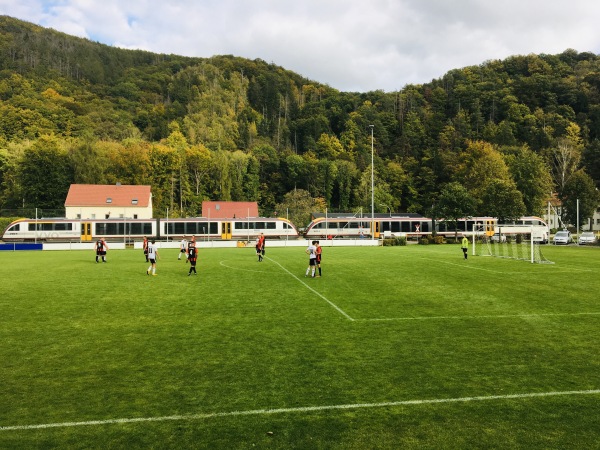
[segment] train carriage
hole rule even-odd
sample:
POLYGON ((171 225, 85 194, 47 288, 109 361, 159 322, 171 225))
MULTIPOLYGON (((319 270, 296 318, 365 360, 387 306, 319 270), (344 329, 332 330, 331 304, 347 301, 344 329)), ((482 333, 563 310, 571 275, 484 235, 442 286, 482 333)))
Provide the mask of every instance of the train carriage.
POLYGON ((168 219, 160 219, 160 227, 161 237, 177 239, 186 236, 196 236, 202 239, 213 240, 219 239, 224 240, 252 240, 262 233, 267 238, 275 239, 298 238, 299 234, 295 226, 288 220, 281 218, 259 218, 216 219, 202 218, 168 219))
POLYGON ((307 227, 304 235, 308 238, 350 238, 371 237, 377 239, 381 237, 404 237, 417 239, 424 236, 435 234, 452 238, 455 234, 471 236, 474 234, 483 235, 487 233, 492 235, 504 226, 507 234, 530 234, 533 226, 533 239, 542 243, 547 243, 549 234, 549 228, 543 219, 533 216, 523 217, 517 220, 499 223, 497 218, 489 217, 473 217, 459 220, 455 223, 439 220, 435 220, 415 214, 405 215, 375 215, 373 220, 369 217, 344 216, 340 214, 326 217, 316 217, 307 227))
POLYGON ((287 239, 300 237, 296 228, 289 220, 281 218, 208 219, 204 218, 164 219, 130 219, 126 218, 106 219, 75 219, 53 218, 51 219, 20 219, 11 223, 4 232, 2 238, 6 242, 86 242, 102 238, 108 241, 130 241, 139 240, 144 236, 153 237, 157 239, 180 239, 184 236, 195 236, 212 240, 250 240, 262 233, 268 238, 287 239))
POLYGON ((56 218, 50 219, 20 219, 11 223, 4 232, 2 239, 6 242, 25 242, 29 241, 52 242, 86 242, 101 238, 111 241, 122 240, 134 240, 142 237, 156 235, 156 223, 154 219, 104 219, 100 220, 92 219, 87 220, 56 218))

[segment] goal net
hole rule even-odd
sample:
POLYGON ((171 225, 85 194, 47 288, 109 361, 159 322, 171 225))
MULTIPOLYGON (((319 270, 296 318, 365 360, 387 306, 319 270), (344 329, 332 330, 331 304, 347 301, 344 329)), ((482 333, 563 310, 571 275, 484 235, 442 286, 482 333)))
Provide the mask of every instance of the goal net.
POLYGON ((492 229, 479 225, 475 225, 473 231, 473 253, 479 256, 488 256, 526 261, 533 263, 548 264, 554 264, 543 256, 540 244, 536 239, 538 229, 533 226, 522 226, 524 225, 512 226, 508 225, 498 226, 492 229))

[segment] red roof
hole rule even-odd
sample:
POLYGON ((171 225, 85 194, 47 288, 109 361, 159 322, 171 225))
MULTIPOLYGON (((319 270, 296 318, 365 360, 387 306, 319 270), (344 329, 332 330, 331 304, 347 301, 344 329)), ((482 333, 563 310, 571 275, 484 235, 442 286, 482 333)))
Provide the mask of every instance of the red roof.
POLYGON ((151 199, 151 186, 125 185, 95 185, 71 184, 65 203, 65 207, 102 206, 112 205, 118 207, 149 207, 151 199))
POLYGON ((258 207, 257 202, 244 202, 222 201, 202 201, 202 217, 219 218, 237 218, 258 217, 258 207))

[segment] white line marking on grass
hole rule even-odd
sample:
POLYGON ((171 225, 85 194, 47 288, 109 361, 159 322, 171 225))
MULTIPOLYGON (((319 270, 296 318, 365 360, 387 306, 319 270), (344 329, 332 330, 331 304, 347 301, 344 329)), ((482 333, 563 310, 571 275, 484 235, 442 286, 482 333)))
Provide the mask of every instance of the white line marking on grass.
POLYGON ((278 262, 271 258, 265 256, 265 258, 273 262, 283 269, 286 272, 294 278, 308 289, 324 300, 346 318, 351 321, 355 320, 340 308, 320 293, 318 292, 299 278, 294 274, 287 269, 278 262))
POLYGON ((226 417, 296 413, 329 411, 330 410, 342 410, 410 406, 417 405, 444 404, 499 400, 513 400, 562 396, 587 395, 600 395, 600 389, 593 390, 561 391, 529 393, 498 395, 435 399, 410 400, 390 402, 313 406, 289 408, 265 409, 212 413, 195 414, 140 418, 128 418, 43 424, 29 425, 0 426, 0 431, 30 430, 56 428, 69 428, 83 426, 99 426, 115 424, 141 423, 175 421, 187 421, 226 417))
MULTIPOLYGON (((500 274, 511 275, 530 275, 532 272, 520 271, 499 271, 471 265, 467 262, 461 264, 432 258, 426 258, 422 257, 418 259, 429 261, 433 261, 441 264, 445 264, 473 270, 477 270, 500 274)), ((594 272, 594 269, 581 269, 573 267, 572 268, 564 267, 558 268, 554 265, 542 264, 536 264, 535 267, 546 267, 550 270, 552 270, 552 274, 559 273, 567 273, 575 271, 578 272, 594 272)), ((520 261, 526 263, 528 261, 520 261)))
POLYGON ((356 319, 354 321, 361 322, 388 321, 414 321, 437 320, 466 320, 489 319, 500 319, 523 318, 548 317, 551 316, 593 316, 600 315, 600 312, 584 312, 580 313, 551 313, 529 314, 517 314, 495 315, 465 316, 422 316, 410 317, 388 318, 356 319))
POLYGON ((467 269, 484 271, 493 273, 502 274, 522 274, 531 275, 527 272, 510 272, 493 270, 471 265, 467 262, 461 264, 430 258, 419 258, 427 261, 433 261, 441 264, 445 264, 459 267, 467 269))

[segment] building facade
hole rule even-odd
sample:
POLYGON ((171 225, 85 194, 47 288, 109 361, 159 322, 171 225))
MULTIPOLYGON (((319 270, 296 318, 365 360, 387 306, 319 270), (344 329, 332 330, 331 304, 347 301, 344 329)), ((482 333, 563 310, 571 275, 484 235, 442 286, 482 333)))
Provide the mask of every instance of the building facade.
POLYGON ((65 203, 66 218, 73 219, 112 219, 116 218, 147 219, 152 218, 153 214, 151 190, 150 186, 123 185, 119 184, 113 185, 95 185, 71 184, 65 203))

